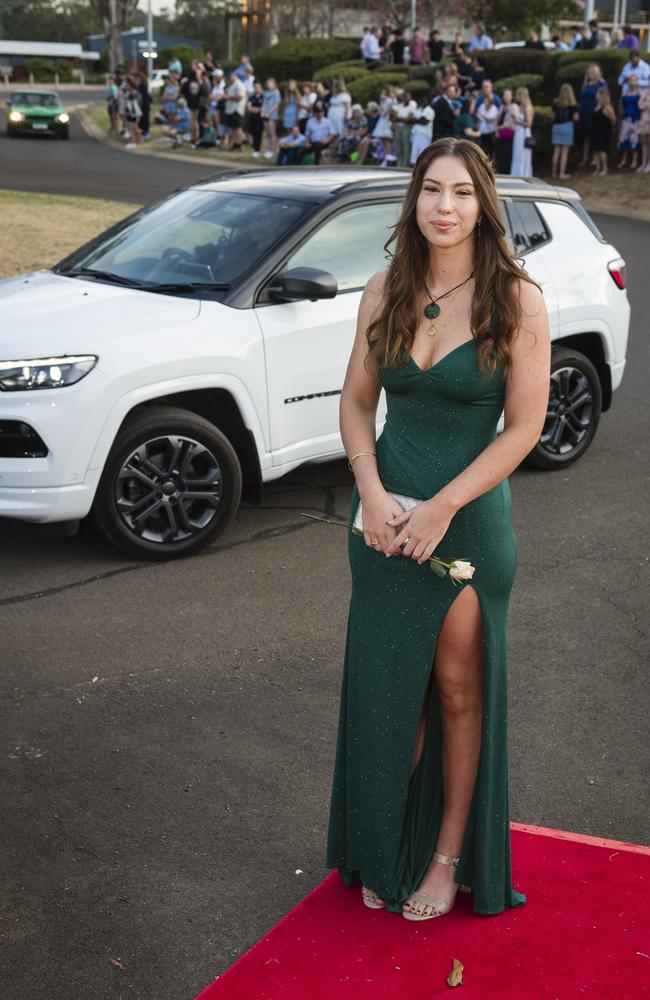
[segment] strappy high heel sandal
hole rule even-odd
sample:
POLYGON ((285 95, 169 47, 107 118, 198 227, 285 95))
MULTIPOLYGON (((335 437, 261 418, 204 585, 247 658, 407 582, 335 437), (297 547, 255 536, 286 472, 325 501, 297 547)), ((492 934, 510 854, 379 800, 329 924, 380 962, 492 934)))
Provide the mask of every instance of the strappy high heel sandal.
MULTIPOLYGON (((420 921, 432 919, 442 915, 451 910, 455 902, 456 892, 450 904, 446 903, 442 900, 421 891, 415 891, 408 898, 406 902, 412 904, 420 902, 436 909, 438 911, 431 914, 419 914, 402 910, 402 914, 405 919, 413 921, 420 921)), ((433 860, 456 867, 460 861, 460 857, 453 857, 434 851, 433 860)), ((459 885, 460 891, 471 892, 471 887, 464 885, 459 885)))
POLYGON ((369 908, 374 909, 381 909, 386 907, 385 902, 376 902, 380 897, 373 891, 362 885, 362 896, 364 904, 369 908))

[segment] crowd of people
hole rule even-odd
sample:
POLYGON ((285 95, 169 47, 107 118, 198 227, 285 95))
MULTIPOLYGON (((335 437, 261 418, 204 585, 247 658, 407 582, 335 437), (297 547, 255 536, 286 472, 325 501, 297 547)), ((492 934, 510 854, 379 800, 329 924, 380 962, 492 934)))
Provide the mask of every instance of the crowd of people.
MULTIPOLYGON (((361 55, 369 69, 377 68, 384 62, 396 64, 427 64, 434 65, 444 57, 460 58, 466 52, 472 53, 493 49, 494 43, 482 24, 476 24, 473 29, 472 38, 467 45, 461 32, 456 32, 452 41, 445 44, 438 30, 434 29, 427 33, 417 26, 406 39, 403 31, 386 24, 381 27, 365 27, 360 45, 361 55)), ((532 29, 524 43, 524 48, 555 51, 569 51, 575 49, 602 49, 616 47, 627 49, 639 49, 639 39, 634 33, 630 25, 609 31, 600 27, 597 19, 593 19, 586 25, 575 25, 569 32, 568 41, 557 34, 553 35, 549 45, 541 40, 538 32, 532 29)))
MULTIPOLYGON (((208 52, 202 61, 194 60, 185 74, 179 60, 171 60, 154 121, 163 127, 160 140, 178 148, 187 145, 241 154, 246 146, 252 158, 264 157, 282 166, 327 161, 406 167, 413 165, 422 149, 442 136, 458 136, 480 143, 500 173, 532 177, 535 144, 535 110, 527 87, 495 93, 480 54, 493 45, 481 24, 475 27, 472 41, 466 47, 459 32, 451 43, 444 43, 435 29, 428 37, 417 29, 406 43, 400 30, 366 28, 360 46, 362 57, 371 68, 387 56, 394 62, 426 63, 432 66, 433 88, 413 94, 405 87, 385 85, 378 102, 370 101, 364 106, 353 101, 342 76, 335 77, 330 83, 289 80, 281 91, 275 79, 258 80, 249 57, 244 53, 235 69, 224 71, 208 52)), ((618 80, 622 94, 619 109, 614 109, 608 87, 596 62, 587 67, 578 99, 569 83, 562 84, 553 104, 551 133, 553 178, 568 179, 569 155, 575 144, 581 155, 580 166, 593 165, 596 175, 606 174, 612 131, 618 127, 619 166, 650 173, 650 65, 641 57, 636 36, 625 27, 619 44, 631 52, 618 80)), ((120 72, 108 80, 107 99, 111 128, 131 146, 150 140, 151 99, 146 74, 120 72)), ((575 31, 570 44, 557 37, 553 44, 567 48, 600 48, 604 39, 596 21, 575 31)), ((532 48, 544 47, 533 30, 525 44, 532 48)))

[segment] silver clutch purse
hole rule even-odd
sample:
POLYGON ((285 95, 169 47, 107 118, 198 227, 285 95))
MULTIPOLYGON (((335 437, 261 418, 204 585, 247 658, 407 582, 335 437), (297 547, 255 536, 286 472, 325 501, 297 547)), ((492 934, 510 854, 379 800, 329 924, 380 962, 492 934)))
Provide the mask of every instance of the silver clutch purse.
MULTIPOLYGON (((391 497, 395 499, 405 511, 412 509, 415 506, 425 501, 399 494, 388 490, 391 497)), ((353 528, 362 531, 362 501, 360 500, 353 524, 353 528)))

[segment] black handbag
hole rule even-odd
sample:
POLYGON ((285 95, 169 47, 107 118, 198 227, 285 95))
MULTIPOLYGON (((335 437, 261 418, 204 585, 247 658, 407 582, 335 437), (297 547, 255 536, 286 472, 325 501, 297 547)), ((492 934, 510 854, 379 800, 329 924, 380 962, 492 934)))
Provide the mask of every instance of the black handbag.
POLYGON ((528 149, 534 149, 536 145, 536 140, 535 136, 531 135, 524 138, 524 147, 528 149))

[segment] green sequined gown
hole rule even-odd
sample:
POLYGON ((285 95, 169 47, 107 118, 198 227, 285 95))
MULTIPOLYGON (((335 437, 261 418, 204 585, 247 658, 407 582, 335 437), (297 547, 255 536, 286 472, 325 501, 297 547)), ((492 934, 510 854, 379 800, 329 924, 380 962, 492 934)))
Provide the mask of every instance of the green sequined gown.
MULTIPOLYGON (((384 899, 390 912, 401 913, 401 905, 422 880, 435 849, 443 808, 440 706, 435 682, 431 687, 425 741, 419 763, 411 776, 412 755, 420 712, 434 661, 437 640, 445 615, 461 588, 413 560, 398 556, 388 559, 350 531, 348 541, 352 581, 329 819, 326 867, 337 868, 346 887, 362 882, 384 899)), ((517 566, 517 547, 512 525, 510 488, 507 479, 458 511, 435 552, 444 558, 467 557, 476 568, 471 584, 479 597, 483 625, 484 677, 481 746, 477 777, 455 879, 472 887, 474 913, 493 914, 525 903, 526 896, 512 887, 509 825, 506 630, 508 604, 517 566)), ((473 339, 452 350, 425 372, 409 356, 406 368, 380 370, 379 376, 387 397, 387 418, 376 448, 379 474, 385 489, 427 500, 465 468, 494 438, 504 403, 504 379, 500 365, 491 377, 479 372, 473 339)), ((360 497, 355 483, 349 518, 354 518, 360 497)))

